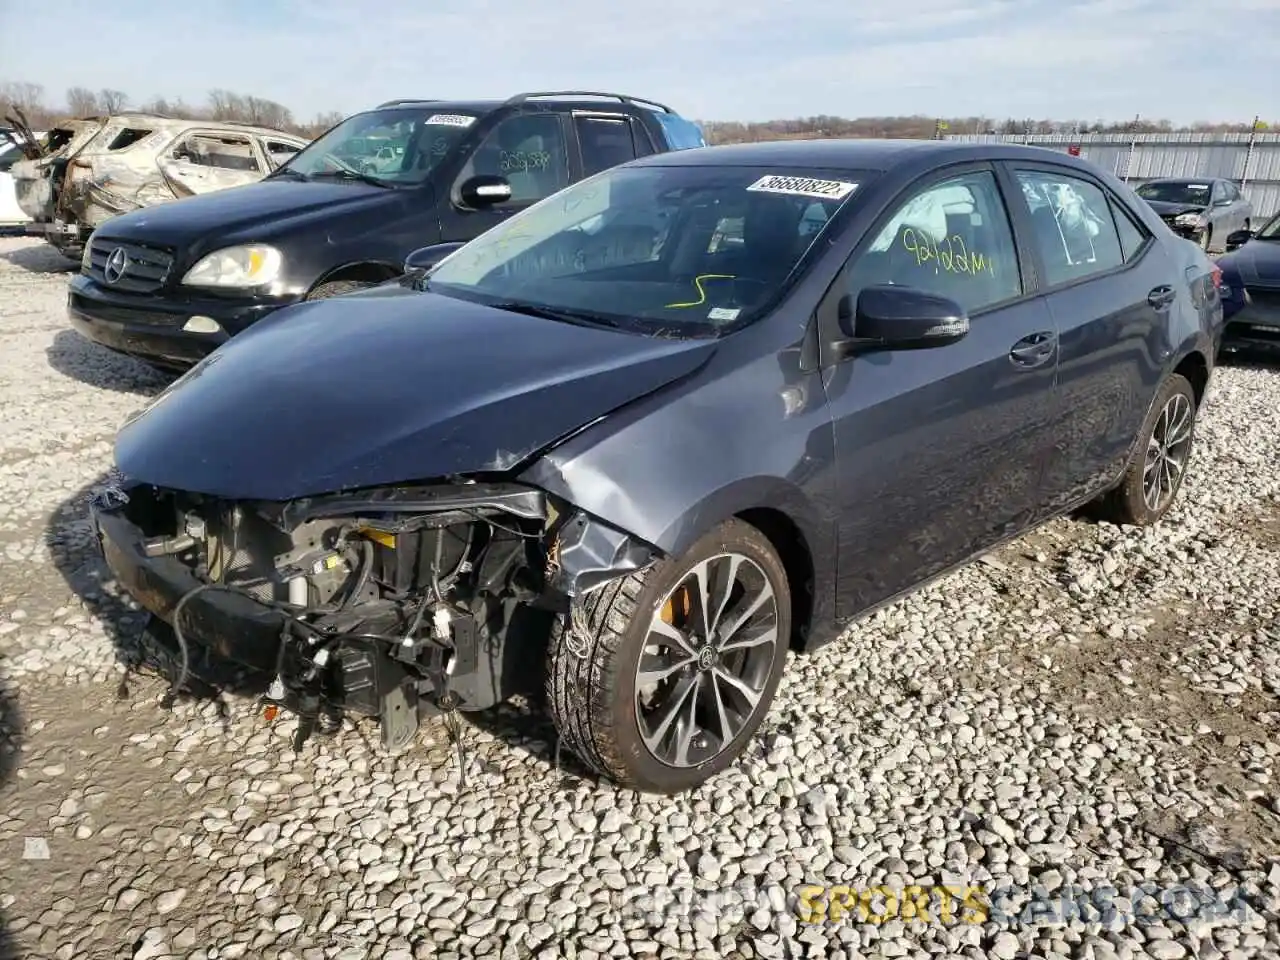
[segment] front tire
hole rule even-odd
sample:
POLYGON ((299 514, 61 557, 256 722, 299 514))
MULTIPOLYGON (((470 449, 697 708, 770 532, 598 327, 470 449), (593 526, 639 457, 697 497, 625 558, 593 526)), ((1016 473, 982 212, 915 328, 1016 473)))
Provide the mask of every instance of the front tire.
POLYGON ((770 709, 785 663, 791 626, 789 585, 783 565, 769 542, 756 528, 735 518, 699 539, 682 557, 664 559, 645 571, 615 580, 572 603, 568 624, 561 617, 553 628, 548 655, 547 702, 562 742, 590 768, 623 786, 650 793, 671 794, 696 788, 736 761, 770 709))
POLYGON ((365 281, 347 280, 325 282, 319 285, 307 295, 306 300, 313 300, 324 299, 339 296, 369 287, 374 284, 365 281))
POLYGON ((1181 486, 1192 453, 1197 406, 1194 388, 1184 376, 1174 373, 1165 381, 1140 432, 1137 443, 1121 483, 1102 498, 1097 505, 1100 518, 1119 524, 1149 526, 1160 520, 1169 510, 1181 486))

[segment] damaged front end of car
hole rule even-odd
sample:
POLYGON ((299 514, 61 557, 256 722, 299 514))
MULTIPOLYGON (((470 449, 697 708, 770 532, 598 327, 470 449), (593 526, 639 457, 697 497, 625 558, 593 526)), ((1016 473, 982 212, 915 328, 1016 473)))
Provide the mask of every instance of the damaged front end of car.
POLYGON ((440 711, 483 710, 517 694, 537 693, 553 619, 566 614, 573 598, 655 561, 657 549, 533 487, 504 481, 462 480, 440 484, 398 486, 276 502, 232 501, 134 483, 101 490, 91 510, 107 564, 123 587, 144 607, 170 627, 180 666, 171 680, 175 694, 190 675, 197 651, 227 659, 262 677, 266 701, 298 713, 300 741, 319 716, 352 713, 380 719, 383 747, 394 752, 411 742, 421 719, 440 711))

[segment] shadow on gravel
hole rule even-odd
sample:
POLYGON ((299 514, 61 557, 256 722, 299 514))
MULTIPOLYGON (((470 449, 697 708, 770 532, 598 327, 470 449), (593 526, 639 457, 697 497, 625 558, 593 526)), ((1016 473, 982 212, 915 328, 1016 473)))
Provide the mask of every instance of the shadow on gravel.
MULTIPOLYGON (((20 749, 24 726, 15 696, 4 687, 0 685, 0 794, 14 776, 20 762, 20 749)), ((16 943, 10 934, 8 920, 0 909, 0 960, 19 960, 16 943)), ((13 836, 8 842, 10 851, 16 851, 16 843, 24 842, 13 836)), ((4 655, 0 654, 0 664, 4 655)))
MULTIPOLYGON (((114 580, 103 558, 90 519, 89 505, 94 491, 115 478, 112 474, 103 474, 60 504, 47 519, 44 539, 53 564, 72 593, 83 601, 87 612, 103 625, 118 662, 128 671, 116 694, 124 699, 132 695, 138 676, 154 676, 170 685, 178 676, 182 656, 171 628, 140 609, 114 580)), ((476 746, 466 727, 472 726, 493 736, 503 749, 521 748, 560 776, 574 780, 599 779, 567 751, 561 751, 553 724, 542 703, 519 700, 480 713, 461 713, 463 754, 471 754, 476 746)), ((189 646, 188 676, 176 699, 226 704, 223 695, 249 704, 265 693, 272 677, 246 670, 193 644, 189 646)), ((311 735, 316 738, 334 735, 341 727, 332 716, 320 718, 311 735)), ((478 762, 483 770, 489 764, 482 754, 469 760, 468 767, 478 762)), ((425 721, 433 726, 441 722, 438 716, 425 721)), ((420 744, 409 751, 409 760, 420 744)), ((362 729, 357 735, 368 739, 362 729)))
POLYGON ((6 251, 0 251, 0 258, 20 268, 32 273, 68 273, 77 271, 79 267, 78 261, 66 257, 49 244, 42 242, 34 245, 6 251))
POLYGON ((1280 372, 1280 343, 1276 348, 1270 349, 1254 346, 1242 346, 1235 349, 1221 351, 1216 362, 1222 367, 1280 372))
POLYGON ((145 396, 155 395, 174 378, 138 360, 112 351, 83 337, 72 329, 59 331, 46 351, 47 362, 52 369, 63 375, 95 388, 122 393, 135 393, 145 396))

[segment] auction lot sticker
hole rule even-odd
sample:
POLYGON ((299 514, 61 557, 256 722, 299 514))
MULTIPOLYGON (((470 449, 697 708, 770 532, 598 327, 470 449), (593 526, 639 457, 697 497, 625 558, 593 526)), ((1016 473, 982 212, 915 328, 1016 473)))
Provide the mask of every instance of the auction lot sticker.
POLYGON ((857 188, 857 183, 780 175, 766 175, 747 187, 747 191, 772 193, 812 197, 822 199, 843 199, 857 188))

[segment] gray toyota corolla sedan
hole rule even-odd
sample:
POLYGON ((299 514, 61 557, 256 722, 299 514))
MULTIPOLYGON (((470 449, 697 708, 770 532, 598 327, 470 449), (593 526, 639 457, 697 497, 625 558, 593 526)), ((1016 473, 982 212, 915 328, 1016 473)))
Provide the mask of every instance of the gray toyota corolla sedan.
POLYGON ((1223 327, 1217 268, 1114 177, 1078 158, 1028 147, 937 142, 823 141, 722 146, 647 157, 566 188, 459 248, 418 251, 404 282, 284 309, 212 353, 122 428, 115 449, 122 482, 100 492, 94 518, 110 568, 153 616, 151 631, 179 653, 174 692, 214 656, 260 669, 267 695, 308 717, 329 707, 379 718, 388 749, 407 747, 422 716, 440 710, 482 710, 514 694, 539 690, 565 744, 595 771, 642 791, 690 790, 735 761, 768 712, 789 650, 805 651, 836 638, 842 626, 1040 523, 1087 503, 1117 523, 1153 524, 1169 510, 1188 467, 1197 412, 1209 381, 1223 327))

